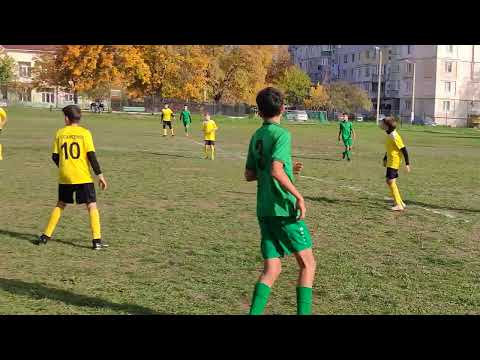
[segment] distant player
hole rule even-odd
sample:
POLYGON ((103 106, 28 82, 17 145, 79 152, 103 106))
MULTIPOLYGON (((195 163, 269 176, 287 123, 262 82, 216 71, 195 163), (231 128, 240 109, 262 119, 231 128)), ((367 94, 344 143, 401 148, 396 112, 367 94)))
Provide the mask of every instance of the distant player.
POLYGON ((204 147, 205 153, 205 159, 209 159, 209 151, 210 153, 210 157, 213 161, 215 157, 215 150, 216 132, 218 129, 218 127, 213 119, 211 119, 209 114, 205 112, 204 116, 204 120, 202 124, 202 129, 204 134, 205 148, 204 147))
POLYGON ((107 183, 103 175, 96 157, 92 136, 90 131, 80 126, 81 112, 79 107, 75 105, 69 105, 62 109, 65 116, 65 126, 57 131, 53 145, 52 159, 59 168, 58 202, 52 213, 48 223, 43 233, 39 239, 38 244, 46 244, 51 237, 67 204, 73 204, 75 198, 77 204, 85 204, 89 213, 92 236, 93 249, 98 250, 108 246, 102 243, 99 212, 97 208, 95 187, 90 173, 89 166, 93 168, 94 173, 98 176, 100 189, 107 190, 107 183))
POLYGON ((185 131, 186 136, 188 137, 189 135, 189 129, 191 125, 192 120, 191 118, 191 114, 189 110, 187 105, 184 105, 184 109, 181 113, 180 115, 180 119, 183 123, 185 131))
POLYGON ((410 172, 409 157, 407 149, 400 135, 396 129, 397 123, 396 119, 392 117, 385 117, 380 123, 381 128, 385 130, 387 135, 385 144, 386 148, 386 152, 382 162, 387 169, 386 172, 386 181, 396 205, 390 209, 394 211, 403 211, 406 207, 406 206, 401 197, 396 182, 396 178, 398 178, 398 172, 401 162, 401 154, 404 158, 407 172, 410 172))
POLYGON ((169 127, 171 132, 171 136, 174 136, 174 130, 172 126, 172 120, 174 117, 174 112, 170 109, 168 104, 165 104, 164 109, 162 109, 161 120, 162 118, 163 130, 163 136, 167 136, 167 132, 166 127, 169 127))
POLYGON ((250 311, 250 315, 259 315, 263 313, 273 285, 281 272, 281 263, 280 258, 291 254, 295 256, 300 268, 299 277, 296 290, 297 298, 297 314, 302 315, 312 314, 312 289, 316 266, 312 250, 312 242, 307 226, 304 221, 306 210, 304 199, 293 183, 294 179, 293 175, 300 172, 302 165, 298 163, 292 164, 291 151, 291 135, 288 130, 280 126, 281 117, 284 110, 284 96, 280 91, 272 87, 268 87, 259 92, 256 99, 259 114, 263 119, 263 124, 253 135, 250 142, 246 164, 245 177, 247 181, 257 181, 257 213, 261 234, 261 251, 264 262, 264 269, 255 287, 250 311))
MULTIPOLYGON (((2 131, 2 130, 5 125, 7 122, 7 116, 6 111, 2 108, 0 106, 0 136, 2 131)), ((2 151, 2 144, 0 144, 0 160, 3 160, 2 151)))
POLYGON ((353 139, 355 139, 355 133, 353 129, 353 123, 348 120, 348 116, 345 112, 342 115, 342 120, 339 125, 338 141, 342 140, 345 146, 345 150, 342 154, 343 159, 347 158, 349 162, 351 159, 351 152, 353 143, 353 139))

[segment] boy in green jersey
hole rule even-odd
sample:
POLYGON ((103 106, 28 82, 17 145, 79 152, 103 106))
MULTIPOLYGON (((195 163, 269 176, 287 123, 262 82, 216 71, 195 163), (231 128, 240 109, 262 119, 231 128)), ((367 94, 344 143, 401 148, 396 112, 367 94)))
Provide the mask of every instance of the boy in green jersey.
POLYGON ((341 137, 345 147, 345 151, 342 153, 343 159, 347 158, 348 161, 350 161, 353 139, 355 139, 355 133, 353 129, 353 125, 352 122, 348 121, 348 115, 343 112, 342 117, 339 128, 338 140, 339 142, 341 137))
POLYGON ((188 109, 188 105, 184 105, 184 109, 181 113, 180 115, 180 119, 183 123, 185 129, 185 133, 188 138, 189 135, 189 130, 191 123, 191 114, 188 109))
POLYGON ((295 256, 300 268, 297 290, 297 314, 302 315, 311 314, 312 302, 312 288, 315 272, 315 261, 312 250, 312 241, 307 227, 304 221, 306 210, 304 199, 292 182, 294 179, 293 175, 299 173, 302 167, 300 163, 292 164, 291 151, 291 135, 288 130, 280 126, 281 117, 284 110, 284 96, 280 91, 272 87, 268 87, 259 92, 256 99, 259 113, 264 122, 251 138, 246 164, 245 177, 247 181, 257 181, 257 213, 261 234, 261 250, 264 261, 264 269, 255 287, 250 311, 250 315, 258 315, 262 314, 267 303, 271 288, 281 272, 281 263, 280 258, 291 254, 295 256))

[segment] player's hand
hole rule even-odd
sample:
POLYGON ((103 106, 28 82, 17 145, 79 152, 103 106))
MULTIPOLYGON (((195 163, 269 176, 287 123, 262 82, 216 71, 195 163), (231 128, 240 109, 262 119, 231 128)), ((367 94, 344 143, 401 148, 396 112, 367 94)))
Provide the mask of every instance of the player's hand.
POLYGON ((383 163, 383 167, 386 167, 387 165, 387 160, 383 159, 382 161, 383 163))
POLYGON ((410 173, 411 170, 410 165, 406 165, 406 169, 407 173, 410 173))
POLYGON ((107 182, 104 176, 102 175, 104 174, 100 174, 99 177, 99 186, 103 191, 107 189, 108 187, 107 182))
POLYGON ((299 175, 300 173, 303 169, 303 163, 296 161, 294 162, 293 171, 294 175, 299 175))
POLYGON ((302 220, 305 218, 306 212, 306 208, 305 203, 303 197, 298 199, 297 200, 296 205, 296 209, 301 212, 300 213, 297 218, 297 220, 302 220))

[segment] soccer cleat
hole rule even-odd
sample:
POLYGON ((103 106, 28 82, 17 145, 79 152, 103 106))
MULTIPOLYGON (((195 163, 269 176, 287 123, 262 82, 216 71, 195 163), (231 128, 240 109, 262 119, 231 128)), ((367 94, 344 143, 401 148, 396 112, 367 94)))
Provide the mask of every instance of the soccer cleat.
POLYGON ((402 206, 406 209, 407 208, 406 204, 402 201, 402 206))
POLYGON ((108 247, 108 244, 104 244, 101 239, 96 239, 92 241, 92 249, 95 250, 101 250, 108 247))
POLYGON ((393 211, 404 211, 405 209, 404 207, 400 205, 397 205, 393 207, 390 209, 393 211))
POLYGON ((43 234, 37 239, 39 240, 35 243, 38 245, 42 244, 46 245, 47 243, 51 238, 47 236, 44 234, 43 234))

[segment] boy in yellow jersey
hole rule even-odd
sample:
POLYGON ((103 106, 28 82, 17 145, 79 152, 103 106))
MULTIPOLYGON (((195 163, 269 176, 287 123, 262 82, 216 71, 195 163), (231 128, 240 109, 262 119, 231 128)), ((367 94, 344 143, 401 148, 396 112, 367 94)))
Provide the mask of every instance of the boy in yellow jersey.
POLYGON ((209 117, 211 116, 207 113, 205 113, 204 116, 205 119, 202 124, 202 129, 204 134, 205 148, 205 159, 208 159, 208 153, 210 149, 211 156, 210 157, 213 161, 215 157, 215 149, 216 131, 218 128, 214 120, 209 117))
MULTIPOLYGON (((2 131, 2 130, 4 126, 7 122, 7 116, 6 111, 2 108, 0 106, 0 136, 2 131)), ((0 143, 0 160, 3 160, 2 153, 2 146, 0 143)))
POLYGON ((75 105, 69 105, 62 109, 65 116, 65 127, 57 131, 53 145, 52 159, 59 169, 59 175, 58 202, 52 213, 48 223, 43 233, 39 239, 38 244, 46 244, 51 237, 66 205, 74 202, 74 193, 77 204, 85 204, 89 213, 92 236, 93 250, 100 250, 108 245, 102 243, 99 214, 96 203, 96 195, 95 188, 89 168, 90 165, 99 179, 99 185, 102 190, 107 190, 107 183, 102 173, 96 157, 92 136, 89 130, 78 125, 81 118, 81 109, 75 105))
POLYGON ((410 167, 408 151, 400 135, 396 129, 397 122, 395 118, 391 117, 387 117, 381 121, 380 126, 382 129, 386 131, 386 152, 382 162, 387 169, 386 174, 386 181, 396 205, 390 209, 394 211, 403 211, 406 207, 406 206, 401 197, 396 182, 396 178, 398 178, 398 172, 401 162, 401 154, 404 158, 407 172, 410 172, 410 167))
POLYGON ((167 132, 166 128, 167 126, 169 127, 171 132, 171 136, 174 136, 174 130, 172 126, 172 120, 175 116, 173 111, 170 109, 168 104, 165 104, 164 109, 162 109, 161 120, 162 118, 163 128, 163 136, 167 136, 167 132))

